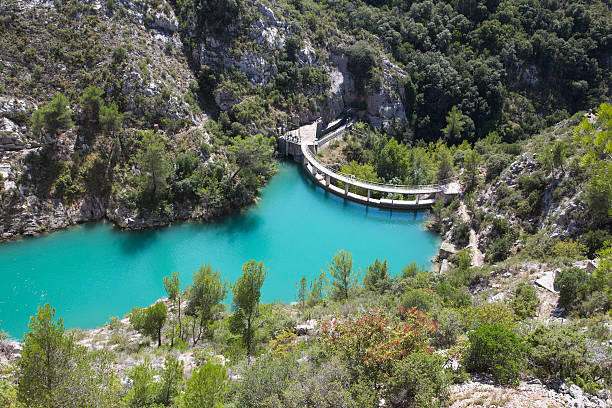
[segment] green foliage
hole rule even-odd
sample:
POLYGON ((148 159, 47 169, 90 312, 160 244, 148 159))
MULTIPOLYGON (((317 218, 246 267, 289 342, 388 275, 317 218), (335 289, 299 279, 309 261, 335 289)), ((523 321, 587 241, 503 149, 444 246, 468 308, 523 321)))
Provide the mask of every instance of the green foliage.
POLYGON ((238 387, 237 394, 237 401, 239 406, 249 408, 261 408, 273 406, 286 406, 282 404, 289 402, 284 399, 284 392, 288 387, 295 373, 297 366, 296 360, 294 354, 288 354, 275 358, 264 356, 260 358, 253 364, 249 368, 245 373, 238 387))
POLYGON ((517 316, 521 319, 527 319, 535 316, 540 302, 532 285, 522 282, 516 287, 514 294, 514 298, 512 299, 511 306, 517 316))
POLYGON ((331 265, 326 265, 331 278, 331 286, 332 288, 331 295, 334 299, 341 300, 348 300, 352 289, 357 285, 357 272, 353 270, 353 264, 352 253, 344 250, 339 250, 333 257, 331 265))
MULTIPOLYGON (((355 161, 351 161, 349 164, 341 166, 340 173, 346 175, 351 175, 359 179, 370 181, 377 182, 379 181, 379 177, 374 170, 373 166, 369 164, 365 164, 361 165, 355 161)), ((349 186, 349 191, 363 196, 367 196, 367 190, 363 188, 352 186, 349 186)), ((344 188, 344 183, 339 182, 339 187, 344 188)))
POLYGON ((42 132, 55 134, 58 130, 70 128, 73 124, 71 116, 72 112, 69 107, 69 99, 64 95, 59 93, 54 96, 52 101, 35 111, 32 116, 31 123, 33 133, 38 134, 42 132))
POLYGON ((155 304, 145 308, 132 308, 129 319, 135 330, 146 336, 150 336, 154 340, 158 340, 158 346, 161 346, 162 342, 162 330, 167 318, 167 310, 165 304, 162 302, 156 302, 155 304))
POLYGON ((465 364, 468 371, 473 372, 484 372, 492 374, 495 379, 502 384, 517 384, 519 374, 523 364, 525 349, 522 339, 510 328, 500 323, 494 323, 492 324, 484 324, 478 327, 473 331, 469 332, 468 335, 470 342, 469 348, 465 357, 465 364))
POLYGON ((124 114, 119 112, 116 104, 113 102, 108 105, 102 105, 99 110, 99 121, 101 128, 106 132, 110 132, 113 136, 116 131, 120 131, 122 128, 122 123, 124 118, 124 114))
POLYGON ((346 48, 345 52, 348 57, 348 69, 355 77, 358 88, 363 89, 366 83, 372 76, 372 69, 376 66, 377 54, 373 47, 367 41, 358 41, 358 42, 346 48))
POLYGON ((563 380, 570 380, 582 387, 586 387, 586 392, 595 393, 601 386, 595 383, 595 379, 605 377, 605 366, 600 366, 594 358, 592 349, 588 344, 585 335, 574 327, 554 325, 536 327, 527 337, 529 348, 528 360, 530 368, 535 375, 545 379, 557 378, 563 380))
POLYGON ((90 123, 97 124, 100 111, 103 104, 103 98, 104 90, 96 86, 88 86, 84 91, 80 101, 83 110, 86 118, 90 123))
POLYGON ((140 151, 136 155, 135 160, 141 172, 138 178, 140 196, 142 202, 150 204, 155 204, 165 197, 168 191, 168 185, 167 181, 171 170, 169 159, 166 150, 165 144, 159 134, 152 131, 141 131, 142 138, 140 151))
POLYGON ((453 238, 456 243, 461 247, 466 247, 469 243, 471 228, 470 223, 463 221, 459 221, 454 224, 453 233, 453 238))
POLYGON ((262 262, 257 263, 253 259, 243 265, 242 270, 243 273, 231 287, 233 295, 233 301, 232 305, 234 313, 232 317, 232 331, 237 334, 241 334, 242 338, 247 350, 247 355, 251 357, 253 350, 253 341, 257 327, 255 326, 256 320, 259 316, 259 305, 261 294, 261 288, 268 273, 262 262))
POLYGON ((308 293, 307 280, 305 276, 304 276, 300 279, 299 283, 300 284, 296 283, 296 287, 298 294, 298 300, 300 307, 303 311, 306 305, 306 300, 308 293))
POLYGON ((471 138, 474 126, 473 121, 467 116, 457 109, 457 106, 453 106, 446 118, 446 126, 442 130, 445 140, 457 142, 466 139, 471 138))
POLYGON ((222 280, 220 271, 214 270, 210 264, 202 266, 193 273, 193 283, 189 290, 188 306, 186 312, 187 315, 193 316, 192 329, 193 345, 197 344, 202 335, 212 336, 212 332, 213 324, 218 317, 219 313, 225 310, 222 302, 227 293, 227 283, 222 280))
POLYGON ((557 275, 555 279, 555 286, 559 291, 559 306, 563 307, 567 312, 577 314, 581 316, 589 316, 610 310, 612 302, 610 292, 610 288, 612 284, 612 268, 610 267, 611 251, 609 247, 599 252, 601 258, 599 267, 594 273, 589 274, 586 270, 574 267, 561 270, 557 275))
POLYGON ((424 408, 435 408, 443 406, 448 402, 450 395, 449 391, 450 379, 444 368, 445 360, 441 355, 424 352, 417 352, 410 355, 394 364, 388 388, 385 392, 387 398, 395 407, 416 406, 424 408))
POLYGON ((85 406, 95 408, 118 407, 119 384, 112 369, 112 358, 105 352, 89 353, 83 348, 75 345, 73 339, 65 334, 62 319, 53 322, 55 310, 47 303, 44 307, 39 307, 36 315, 31 317, 29 327, 31 331, 25 334, 22 356, 17 365, 17 376, 18 382, 17 393, 18 401, 29 407, 52 407, 59 406, 69 408, 85 406))
MULTIPOLYGON (((163 285, 166 292, 168 296, 169 300, 173 302, 175 311, 177 316, 178 324, 178 337, 182 339, 183 330, 182 329, 181 310, 182 296, 180 278, 179 274, 177 272, 173 272, 171 277, 166 275, 163 279, 163 285)), ((173 333, 171 340, 171 346, 174 346, 175 335, 173 333)))
POLYGON ((406 309, 416 309, 426 313, 429 312, 438 306, 440 302, 438 295, 433 291, 426 289, 419 289, 413 288, 408 290, 401 296, 400 305, 406 309))
POLYGON ((370 291, 383 293, 391 288, 390 270, 385 259, 382 263, 377 257, 375 262, 368 266, 363 281, 363 286, 370 291))
POLYGON ((157 395, 157 402, 165 406, 170 406, 178 397, 183 384, 183 361, 177 360, 170 356, 166 356, 164 363, 164 366, 160 374, 160 378, 159 389, 157 395))
POLYGON ((380 390, 380 385, 387 382, 393 374, 393 368, 396 362, 413 353, 424 351, 428 344, 428 335, 433 331, 433 324, 427 319, 423 313, 415 310, 400 310, 401 321, 392 319, 377 309, 340 320, 322 322, 320 335, 327 354, 337 355, 346 362, 348 367, 357 378, 366 384, 371 384, 370 388, 380 390))
POLYGON ((576 310, 583 301, 585 301, 591 290, 590 277, 584 269, 574 267, 572 268, 567 268, 560 271, 555 278, 555 286, 559 291, 559 305, 563 307, 569 312, 576 310))
POLYGON ((132 380, 132 384, 131 388, 125 397, 125 401, 128 407, 133 408, 147 407, 153 405, 156 396, 158 392, 158 383, 154 382, 153 379, 155 372, 149 360, 145 360, 145 362, 131 369, 128 373, 128 377, 132 380))
POLYGON ((182 407, 187 408, 219 408, 223 407, 224 402, 228 387, 228 378, 225 367, 220 365, 216 365, 209 361, 195 370, 190 379, 186 381, 185 392, 182 397, 182 407))

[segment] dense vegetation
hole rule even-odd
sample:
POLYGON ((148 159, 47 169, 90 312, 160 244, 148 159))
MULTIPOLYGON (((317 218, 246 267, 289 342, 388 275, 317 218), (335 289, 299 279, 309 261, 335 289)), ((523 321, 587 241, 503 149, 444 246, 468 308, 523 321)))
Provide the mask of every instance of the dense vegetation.
MULTIPOLYGON (((164 278, 164 286, 171 297, 144 309, 134 308, 129 316, 134 329, 146 336, 137 345, 118 337, 113 348, 94 352, 78 345, 79 332, 66 332, 51 306, 45 304, 31 320, 22 355, 15 367, 15 382, 1 382, 0 395, 12 407, 49 406, 206 407, 229 406, 252 407, 287 406, 339 407, 378 406, 382 397, 389 406, 445 406, 449 400, 449 384, 463 381, 468 373, 485 373, 503 384, 516 384, 521 377, 570 380, 592 393, 610 385, 611 362, 601 341, 610 336, 600 329, 609 307, 597 311, 588 319, 562 325, 545 325, 532 318, 535 294, 528 294, 523 283, 517 284, 513 299, 482 304, 467 288, 488 275, 487 268, 470 267, 464 260, 443 274, 434 274, 411 264, 393 276, 384 263, 376 260, 360 280, 352 265, 352 254, 339 250, 325 274, 306 287, 304 302, 294 307, 260 304, 260 289, 267 275, 263 263, 245 262, 242 274, 231 287, 233 300, 230 314, 222 301, 227 284, 209 264, 194 272, 194 283, 182 291, 178 274, 164 278), (112 363, 125 354, 137 353, 141 362, 124 374, 130 379, 121 385, 112 363), (315 318, 321 325, 305 340, 294 333, 296 321, 315 318), (188 376, 178 354, 189 349, 188 343, 196 344, 197 365, 188 376), (154 341, 156 353, 142 353, 149 345, 149 338, 154 341), (164 356, 163 365, 154 367, 149 359, 164 356), (187 310, 180 310, 177 298, 187 299, 187 310), (228 371, 234 379, 228 382, 228 371)), ((602 262, 595 275, 605 277, 609 294, 610 249, 599 253, 602 262)), ((121 326, 116 319, 108 324, 108 329, 121 326)))
POLYGON ((466 0, 401 2, 393 0, 290 0, 266 5, 287 29, 283 44, 271 50, 251 37, 263 4, 231 0, 139 1, 144 23, 133 33, 126 2, 108 0, 101 12, 80 1, 57 1, 53 8, 22 9, 9 2, 0 24, 0 94, 34 99, 38 108, 9 118, 26 129, 36 151, 24 154, 17 188, 0 192, 3 214, 17 207, 25 193, 70 203, 88 195, 145 220, 215 216, 251 202, 275 170, 273 132, 288 120, 307 121, 325 112, 328 95, 331 56, 345 55, 356 95, 346 101, 364 118, 368 96, 382 94, 393 76, 401 88, 391 91, 403 104, 406 121, 397 120, 384 131, 362 122, 318 157, 341 172, 368 180, 404 184, 435 184, 456 176, 465 193, 460 199, 432 206, 429 226, 457 247, 436 273, 412 263, 401 271, 390 271, 385 259, 375 259, 363 272, 354 267, 351 253, 339 249, 315 280, 296 282, 297 305, 260 304, 261 288, 269 272, 262 262, 246 262, 237 281, 230 285, 210 264, 200 267, 187 287, 176 272, 162 281, 169 299, 130 312, 127 324, 114 317, 105 327, 112 335, 100 352, 79 345, 83 332, 66 330, 49 304, 32 317, 20 361, 0 375, 0 405, 10 407, 375 407, 441 407, 450 403, 449 387, 477 373, 509 387, 531 377, 549 384, 566 380, 592 394, 611 387, 610 322, 612 296, 612 106, 602 103, 593 115, 582 112, 610 98, 612 19, 609 3, 598 1, 466 0), (259 55, 268 73, 264 77, 200 55, 215 41, 238 61, 259 55), (182 48, 169 40, 160 50, 155 40, 156 15, 175 11, 182 48), (534 289, 530 266, 554 273, 558 296, 534 289), (185 352, 195 359, 193 370, 185 369, 185 352), (299 330, 296 324, 315 320, 317 326, 299 330), (592 270, 575 263, 587 259, 595 260, 592 270), (120 369, 120 361, 136 362, 128 369, 120 369))

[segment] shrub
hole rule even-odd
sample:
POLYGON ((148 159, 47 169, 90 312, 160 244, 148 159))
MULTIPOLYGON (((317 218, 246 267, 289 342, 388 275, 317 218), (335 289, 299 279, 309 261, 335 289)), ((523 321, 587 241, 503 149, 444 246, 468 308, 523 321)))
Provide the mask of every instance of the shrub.
POLYGON ((530 318, 535 316, 540 302, 532 285, 524 283, 520 283, 515 290, 515 294, 511 304, 512 308, 517 316, 521 319, 530 318))
POLYGON ((563 307, 569 312, 577 309, 581 302, 583 302, 591 292, 590 278, 587 272, 582 269, 573 267, 562 270, 557 274, 555 281, 555 286, 559 291, 559 305, 563 307))
POLYGON ((490 247, 486 254, 487 260, 494 262, 499 262, 504 260, 509 257, 510 250, 512 246, 512 242, 509 236, 505 236, 495 240, 490 247))
POLYGON ((466 247, 469 243, 470 235, 471 228, 469 223, 464 221, 458 221, 455 225, 453 232, 453 238, 456 243, 462 247, 466 247))
POLYGON ((523 363, 525 348, 522 340, 515 332, 505 325, 498 323, 484 324, 468 334, 470 344, 465 359, 465 364, 468 371, 473 372, 490 373, 501 384, 517 384, 520 371, 523 363))
POLYGON ((394 364, 388 387, 385 392, 386 398, 392 407, 408 407, 417 406, 423 408, 444 407, 450 396, 448 388, 450 379, 444 368, 444 357, 438 354, 432 354, 425 352, 419 352, 410 355, 394 364))
POLYGON ((433 315, 434 320, 437 321, 437 327, 432 336, 433 345, 437 347, 448 347, 453 345, 456 343, 457 339, 462 332, 460 315, 455 310, 444 308, 433 315))
POLYGON ((355 77, 358 87, 363 88, 365 82, 370 79, 372 75, 371 71, 376 65, 377 54, 373 47, 367 41, 360 41, 346 48, 346 54, 348 57, 348 69, 355 77))
POLYGON ((595 384, 594 380, 605 376, 606 368, 598 364, 592 359, 592 349, 588 344, 585 335, 574 327, 554 324, 547 327, 540 325, 527 336, 529 350, 527 358, 530 370, 537 376, 546 379, 556 378, 563 380, 568 379, 585 388, 586 391, 594 394, 601 386, 595 384))
POLYGON ((60 93, 59 93, 54 96, 52 101, 35 111, 32 116, 31 123, 33 133, 40 134, 42 131, 52 133, 56 133, 58 130, 71 127, 73 123, 71 118, 72 112, 69 108, 69 101, 67 97, 60 93))
POLYGON ((321 333, 322 341, 329 353, 338 355, 346 361, 349 367, 376 382, 377 388, 390 374, 391 368, 395 361, 404 357, 411 353, 425 350, 428 343, 428 334, 433 331, 434 325, 428 320, 422 312, 413 309, 408 311, 400 310, 403 321, 393 320, 378 310, 374 310, 342 320, 326 321, 322 324, 321 333))
POLYGON ((195 370, 191 378, 187 380, 184 394, 182 396, 182 407, 187 408, 196 408, 203 407, 218 408, 223 406, 224 399, 228 388, 228 377, 226 373, 226 368, 220 365, 216 365, 208 361, 206 364, 195 370))
POLYGON ((493 180, 498 177, 505 168, 511 163, 512 159, 510 156, 503 154, 493 154, 487 159, 486 164, 486 181, 489 182, 493 180))
POLYGON ((279 358, 261 357, 253 364, 249 368, 245 373, 242 380, 238 386, 237 393, 237 398, 238 406, 249 408, 276 406, 282 406, 284 400, 283 393, 294 376, 297 369, 297 365, 295 357, 292 353, 279 358))
POLYGON ((389 289, 391 285, 391 280, 389 276, 389 269, 387 263, 387 259, 382 262, 377 258, 374 263, 368 266, 366 273, 364 277, 363 284, 365 288, 371 291, 378 292, 382 293, 389 289))
POLYGON ((416 289, 410 289, 402 296, 401 303, 402 307, 406 309, 416 309, 426 313, 430 311, 440 304, 439 298, 436 293, 430 290, 416 289))

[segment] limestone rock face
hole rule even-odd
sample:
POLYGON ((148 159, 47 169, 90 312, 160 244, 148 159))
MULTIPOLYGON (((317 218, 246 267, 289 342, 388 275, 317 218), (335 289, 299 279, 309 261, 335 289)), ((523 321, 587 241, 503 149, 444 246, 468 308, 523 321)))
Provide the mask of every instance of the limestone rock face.
POLYGON ((0 150, 19 150, 24 148, 26 144, 23 139, 23 137, 17 125, 9 119, 5 117, 0 118, 0 150))
POLYGON ((37 109, 37 105, 29 102, 24 99, 13 98, 9 97, 0 97, 0 117, 7 117, 11 118, 20 115, 25 115, 36 109, 37 109))
POLYGON ((179 29, 179 24, 177 19, 171 10, 169 15, 164 12, 159 12, 155 14, 155 18, 154 23, 156 27, 171 33, 175 32, 179 29))

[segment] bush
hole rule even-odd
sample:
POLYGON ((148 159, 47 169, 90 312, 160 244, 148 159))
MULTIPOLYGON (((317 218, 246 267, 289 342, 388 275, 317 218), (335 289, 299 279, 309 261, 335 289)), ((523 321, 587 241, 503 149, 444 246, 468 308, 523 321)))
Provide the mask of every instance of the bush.
POLYGON ((412 354, 396 363, 393 368, 392 375, 389 381, 385 399, 389 401, 391 407, 408 407, 417 406, 423 408, 430 408, 444 406, 450 397, 449 390, 450 379, 444 368, 444 358, 438 354, 430 354, 426 352, 412 354))
POLYGON ((492 244, 486 254, 487 260, 494 262, 499 262, 505 260, 509 255, 512 244, 511 240, 509 236, 504 236, 504 237, 496 239, 492 244))
POLYGON ((532 285, 524 283, 520 283, 515 290, 515 294, 511 304, 512 308, 517 316, 521 319, 531 318, 535 316, 540 302, 532 285))
POLYGON ((444 308, 433 315, 434 320, 437 321, 437 326, 432 336, 433 346, 445 348, 453 345, 456 343, 457 339, 462 332, 460 316, 455 310, 444 308))
POLYGON ((453 238, 456 243, 461 247, 465 247, 469 244, 470 234, 471 228, 469 223, 464 221, 458 221, 455 225, 453 232, 453 238))
POLYGON ((238 387, 237 394, 237 398, 238 406, 248 408, 278 406, 282 406, 284 399, 283 394, 294 376, 297 369, 297 365, 295 357, 292 353, 279 358, 262 357, 249 367, 238 387))
POLYGON ((406 309, 416 309, 426 313, 430 311, 438 306, 440 302, 439 298, 436 293, 430 290, 416 289, 410 289, 402 296, 401 303, 402 307, 406 309))
POLYGON ((588 344, 587 339, 583 333, 574 327, 554 324, 547 327, 540 325, 527 336, 527 343, 529 347, 528 360, 530 370, 537 376, 544 379, 554 378, 564 380, 568 379, 582 387, 588 392, 594 394, 601 386, 595 383, 593 379, 606 377, 605 372, 610 369, 597 363, 593 357, 592 349, 588 344))
POLYGON ((69 101, 67 97, 60 93, 59 93, 54 96, 53 100, 33 113, 31 121, 32 129, 33 133, 40 134, 42 131, 52 133, 56 133, 59 129, 63 129, 71 127, 73 123, 71 118, 72 112, 69 108, 69 101))
POLYGON ((504 169, 511 163, 513 157, 503 154, 493 154, 487 159, 486 164, 486 182, 490 182, 499 176, 504 169))
POLYGON ((573 267, 562 270, 557 274, 555 281, 555 286, 559 292, 559 299, 558 304, 564 308, 569 312, 576 310, 581 303, 586 300, 591 291, 590 277, 586 271, 582 269, 573 267))
POLYGON ((375 67, 377 56, 376 52, 368 42, 364 41, 360 41, 346 48, 346 54, 348 57, 348 69, 355 77, 358 87, 363 88, 365 82, 371 78, 371 70, 375 67))
POLYGON ((519 374, 523 364, 525 349, 522 339, 512 330, 508 327, 499 323, 484 324, 468 334, 470 342, 469 348, 465 358, 465 364, 468 371, 474 373, 490 373, 501 384, 517 384, 519 374))

